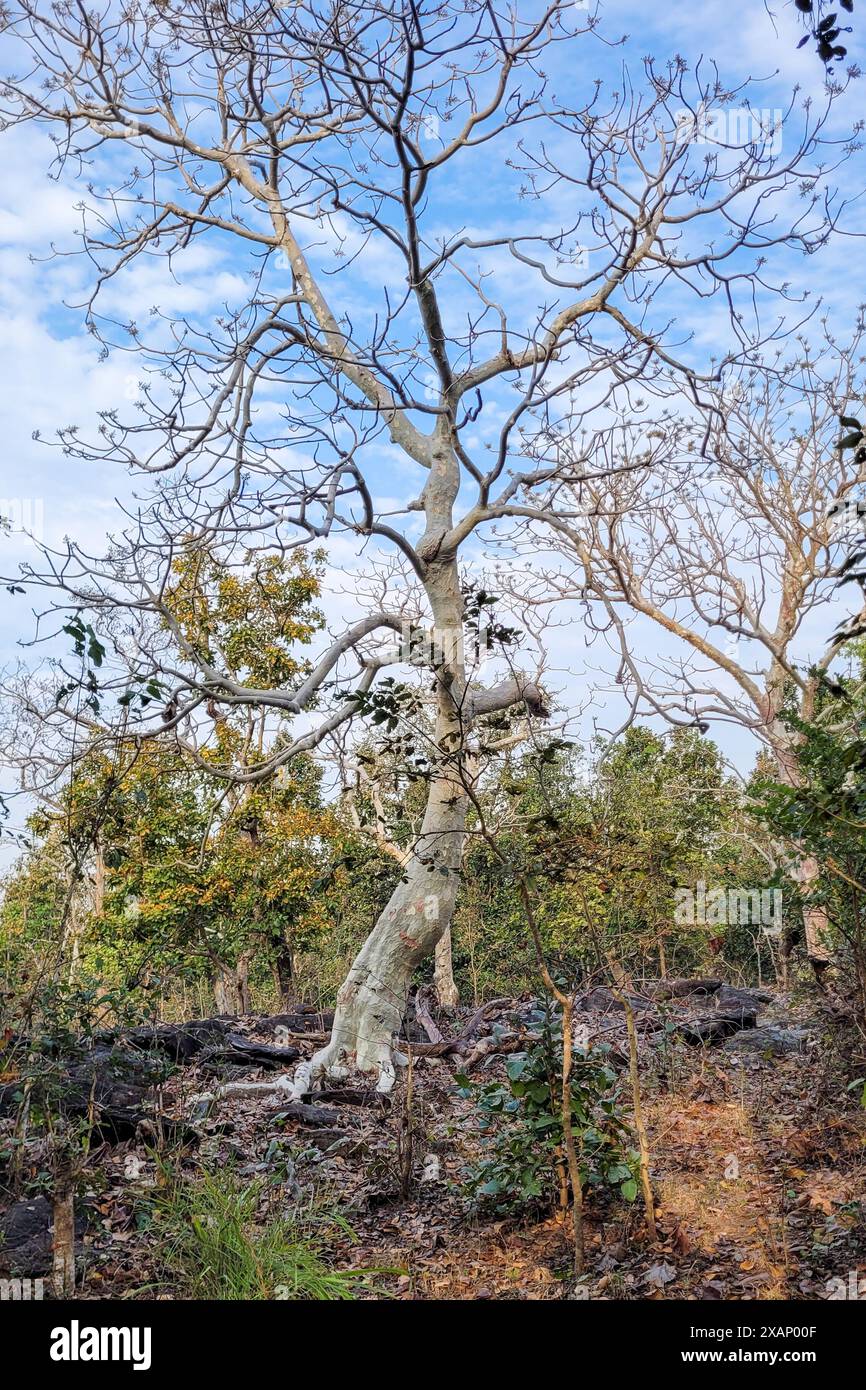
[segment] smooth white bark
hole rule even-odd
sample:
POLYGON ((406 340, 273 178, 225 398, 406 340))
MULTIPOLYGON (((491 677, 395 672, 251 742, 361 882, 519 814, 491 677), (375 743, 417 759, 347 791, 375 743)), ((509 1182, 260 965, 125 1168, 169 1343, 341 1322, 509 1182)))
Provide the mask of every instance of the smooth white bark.
MULTIPOLYGON (((401 1026, 413 971, 434 949, 451 923, 459 884, 468 802, 463 762, 467 727, 464 707, 466 684, 461 641, 446 644, 446 655, 436 672, 437 711, 428 797, 420 834, 387 905, 354 961, 339 993, 331 1038, 327 1046, 296 1070, 295 1095, 303 1094, 322 1076, 340 1079, 353 1069, 378 1073, 378 1089, 390 1091, 396 1077, 393 1038, 401 1026)), ((436 627, 441 633, 463 634, 463 601, 455 556, 429 565, 425 586, 436 627)), ((429 531, 433 525, 440 538, 449 521, 457 475, 448 452, 438 456, 425 493, 429 531)))
POLYGON ((452 931, 450 925, 436 944, 434 958, 434 987, 438 1004, 445 1009, 455 1009, 459 1003, 459 993, 453 972, 452 945, 452 931))

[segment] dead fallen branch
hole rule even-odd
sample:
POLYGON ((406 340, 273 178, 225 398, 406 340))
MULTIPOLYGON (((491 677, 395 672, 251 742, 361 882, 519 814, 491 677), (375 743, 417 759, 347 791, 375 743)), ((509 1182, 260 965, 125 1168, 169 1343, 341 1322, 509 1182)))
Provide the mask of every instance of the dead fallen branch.
POLYGON ((508 1035, 504 1037, 487 1037, 478 1041, 462 1062, 462 1071, 468 1073, 476 1067, 487 1058, 494 1055, 507 1055, 520 1051, 526 1047, 526 1038, 522 1035, 508 1035))
POLYGON ((417 992, 414 999, 415 1015, 417 1021, 424 1030, 431 1044, 441 1044, 444 1040, 443 1035, 431 1015, 425 996, 424 988, 420 988, 417 992))
POLYGON ((421 1044, 412 1043, 412 1054, 417 1057, 443 1057, 462 1051, 462 1044, 468 1041, 478 1027, 492 1012, 511 1001, 501 998, 489 1002, 476 1009, 464 1026, 454 1037, 437 1043, 421 1044))
POLYGON ((263 1064, 283 1064, 297 1060, 302 1053, 296 1046, 281 1046, 258 1042, 234 1033, 228 1033, 225 1040, 227 1046, 211 1055, 211 1059, 231 1061, 240 1060, 250 1060, 263 1064))

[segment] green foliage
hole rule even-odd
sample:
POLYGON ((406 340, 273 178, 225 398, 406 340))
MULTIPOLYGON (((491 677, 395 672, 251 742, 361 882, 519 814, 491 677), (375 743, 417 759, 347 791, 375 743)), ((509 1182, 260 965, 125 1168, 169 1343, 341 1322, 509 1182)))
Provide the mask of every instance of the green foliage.
MULTIPOLYGON (((170 730, 141 740, 133 726, 167 690, 153 673, 136 678, 117 698, 129 713, 128 736, 95 738, 83 748, 58 810, 40 810, 30 819, 33 847, 13 875, 0 916, 0 938, 19 995, 31 976, 68 972, 100 979, 108 988, 165 993, 201 981, 227 999, 244 994, 252 960, 260 983, 278 978, 277 999, 290 985, 294 957, 314 945, 328 922, 313 887, 328 869, 338 825, 320 797, 321 772, 309 757, 293 758, 290 768, 243 788, 228 786, 219 771, 230 764, 252 767, 277 756, 289 733, 287 720, 272 728, 252 706, 223 708, 217 691, 203 706, 198 759, 186 758, 170 730)), ((166 603, 185 647, 209 656, 218 648, 237 681, 257 686, 292 683, 310 668, 301 652, 324 621, 314 602, 319 592, 319 572, 302 556, 248 555, 243 565, 229 567, 206 548, 190 550, 174 564, 166 603)), ((107 653, 90 625, 78 614, 65 626, 89 681, 107 653)), ((167 726, 176 712, 171 698, 161 712, 167 726)))
MULTIPOLYGON (((41 811, 30 819, 34 845, 9 877, 0 917, 0 939, 10 991, 19 996, 38 975, 67 968, 74 941, 76 981, 93 979, 165 1001, 172 1017, 191 989, 198 1008, 225 973, 249 969, 249 984, 264 1009, 278 1004, 282 990, 327 1006, 400 876, 399 864, 375 842, 381 811, 392 841, 406 849, 418 833, 426 792, 423 748, 396 748, 403 732, 387 733, 388 715, 355 755, 363 774, 351 805, 325 800, 320 769, 307 755, 295 758, 279 777, 228 795, 220 777, 186 761, 170 735, 142 744, 131 738, 107 755, 84 754, 58 814, 41 811)), ((573 750, 557 741, 490 761, 479 790, 485 817, 514 872, 510 874, 479 835, 472 808, 453 938, 455 972, 464 998, 519 993, 538 988, 536 960, 515 886, 518 873, 530 881, 546 954, 561 975, 573 981, 597 970, 602 952, 611 950, 637 978, 660 974, 663 952, 668 973, 718 973, 733 966, 752 976, 760 951, 762 980, 772 973, 765 937, 738 923, 723 927, 674 923, 674 894, 678 886, 766 885, 767 861, 749 848, 756 828, 747 825, 740 795, 724 778, 717 748, 692 729, 667 738, 637 727, 581 777, 573 750)), ((223 761, 247 735, 232 715, 216 720, 217 758, 223 761)))
POLYGON ((59 952, 62 927, 68 894, 68 866, 65 853, 55 837, 23 854, 5 880, 2 907, 0 911, 0 951, 3 961, 0 989, 4 1019, 17 1021, 26 1010, 28 996, 39 984, 50 958, 59 952))
POLYGON ((315 552, 312 567, 302 552, 286 555, 249 551, 243 568, 228 568, 207 547, 190 550, 174 564, 168 604, 184 638, 202 660, 213 662, 217 652, 239 681, 257 688, 291 686, 310 666, 298 656, 297 646, 307 646, 325 623, 321 611, 312 605, 319 594, 323 553, 315 552))
POLYGON ((754 814, 773 835, 788 843, 793 860, 815 860, 820 870, 817 878, 810 880, 807 892, 788 889, 798 908, 821 908, 826 915, 828 942, 843 991, 848 994, 858 1025, 845 1048, 852 1069, 866 1062, 862 1039, 866 1021, 866 710, 862 682, 845 679, 823 687, 814 718, 806 721, 790 712, 785 718, 795 744, 797 775, 795 786, 766 777, 756 779, 751 788, 754 814))
MULTIPOLYGON (((637 725, 616 745, 598 747, 595 765, 581 769, 572 750, 556 743, 509 757, 481 793, 486 817, 497 829, 497 842, 510 863, 532 884, 546 955, 569 980, 597 969, 610 949, 636 977, 720 970, 719 955, 751 976, 761 951, 761 979, 772 969, 764 938, 737 924, 721 927, 675 922, 675 891, 703 879, 709 886, 767 885, 767 861, 750 846, 756 827, 746 825, 740 792, 725 776, 719 749, 696 730, 680 730, 667 738, 637 725)), ((538 987, 535 961, 514 883, 486 844, 470 842, 454 933, 454 958, 457 975, 476 995, 517 993, 538 987)))
MULTIPOLYGON (((558 1012, 539 1011, 531 1022, 534 1028, 532 1045, 524 1052, 513 1054, 506 1063, 506 1079, 479 1084, 458 1076, 462 1096, 475 1097, 486 1154, 469 1172, 465 1186, 474 1203, 506 1212, 531 1206, 552 1208, 558 1199, 563 1169, 562 1084, 561 1072, 562 1040, 561 1021, 558 1012)), ((629 1202, 637 1195, 636 1154, 629 1146, 629 1131, 620 1108, 616 1073, 606 1061, 607 1049, 603 1046, 589 1050, 575 1049, 571 1082, 571 1109, 583 1185, 616 1189, 629 1202)))
POLYGON ((380 1270, 335 1268, 327 1254, 327 1238, 336 1234, 353 1239, 351 1229, 336 1217, 299 1212, 268 1214, 269 1187, 263 1178, 244 1184, 232 1170, 208 1172, 195 1181, 183 1180, 169 1168, 163 1170, 168 1184, 156 1203, 151 1227, 159 1242, 161 1275, 174 1296, 195 1299, 235 1300, 346 1301, 373 1287, 380 1270))
POLYGON ((96 715, 100 713, 99 682, 96 672, 103 664, 106 654, 106 649, 90 623, 85 623, 80 613, 76 613, 61 629, 72 639, 74 656, 82 662, 82 669, 78 678, 69 681, 58 687, 55 693, 56 705, 60 705, 71 695, 79 694, 82 703, 96 715))

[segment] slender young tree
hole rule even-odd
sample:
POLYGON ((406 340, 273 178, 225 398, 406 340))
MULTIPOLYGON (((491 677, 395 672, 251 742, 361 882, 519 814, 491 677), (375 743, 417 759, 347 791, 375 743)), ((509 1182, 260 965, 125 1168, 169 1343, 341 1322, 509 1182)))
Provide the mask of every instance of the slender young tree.
MULTIPOLYGON (((189 643, 166 598, 172 567, 190 546, 216 545, 222 563, 241 565, 249 548, 352 543, 358 559, 395 549, 424 593, 434 711, 424 816, 400 880, 340 991, 332 1038, 297 1084, 356 1065, 394 1083, 392 1037, 401 1020, 411 973, 449 927, 458 887, 468 801, 464 775, 482 721, 509 711, 530 718, 544 711, 543 692, 515 665, 473 681, 465 656, 466 601, 459 560, 471 568, 491 527, 550 518, 549 487, 630 469, 633 463, 602 457, 612 412, 637 410, 638 397, 666 397, 714 377, 722 364, 702 362, 684 327, 689 298, 703 317, 710 301, 724 312, 733 360, 762 341, 757 304, 772 294, 771 263, 787 282, 792 258, 820 246, 838 217, 831 180, 845 149, 826 136, 826 109, 792 103, 771 129, 761 119, 706 148, 698 115, 714 102, 751 109, 747 90, 726 91, 716 73, 645 60, 641 86, 630 77, 609 90, 594 77, 605 40, 598 17, 566 0, 508 7, 495 0, 274 2, 259 0, 11 5, 6 26, 16 72, 1 87, 5 119, 47 127, 57 149, 56 174, 82 184, 81 250, 93 272, 85 322, 110 353, 130 353, 143 385, 132 418, 107 408, 96 439, 73 427, 59 434, 68 459, 116 461, 136 475, 138 500, 104 557, 72 544, 32 567, 25 580, 58 589, 57 605, 85 614, 109 653, 97 679, 103 717, 110 696, 158 678, 167 695, 157 718, 128 700, 121 719, 126 737, 173 733, 186 753, 237 784, 264 778, 353 718, 402 719, 406 649, 400 593, 340 629, 306 678, 261 688, 232 677, 220 654, 189 643), (221 313, 174 316, 159 307, 141 324, 119 308, 140 271, 164 265, 181 284, 189 263, 209 253, 231 255, 233 300, 221 313), (308 719, 264 762, 220 761, 208 743, 206 706, 252 705, 308 719)), ((64 694, 58 708, 74 721, 78 705, 64 694)))

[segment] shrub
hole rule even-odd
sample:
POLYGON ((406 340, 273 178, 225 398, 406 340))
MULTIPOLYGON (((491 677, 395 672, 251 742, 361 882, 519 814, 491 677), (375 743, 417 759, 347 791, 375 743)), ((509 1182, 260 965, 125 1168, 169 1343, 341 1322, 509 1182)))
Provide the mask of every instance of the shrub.
MULTIPOLYGON (((466 1187, 475 1205, 492 1205, 498 1213, 532 1205, 545 1209, 556 1205, 564 1174, 561 1071, 562 1037, 559 1014, 544 1010, 535 1015, 532 1045, 526 1051, 513 1054, 506 1063, 506 1080, 478 1084, 463 1076, 457 1078, 463 1095, 475 1097, 486 1153, 467 1174, 466 1187)), ((572 1114, 583 1185, 613 1187, 629 1202, 637 1196, 637 1153, 629 1146, 630 1132, 620 1109, 616 1073, 608 1063, 609 1047, 602 1045, 593 1049, 575 1049, 572 1074, 572 1114)))

